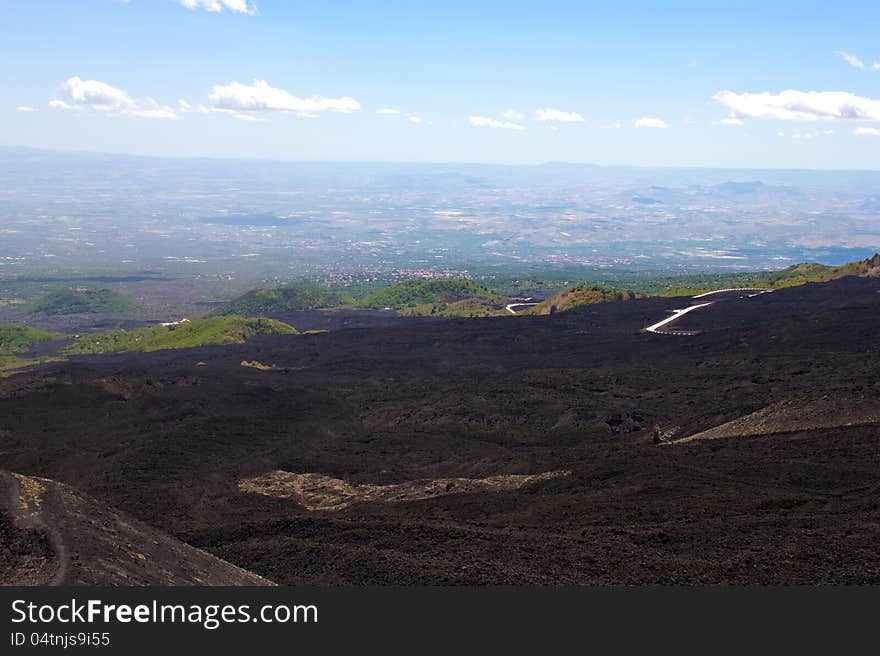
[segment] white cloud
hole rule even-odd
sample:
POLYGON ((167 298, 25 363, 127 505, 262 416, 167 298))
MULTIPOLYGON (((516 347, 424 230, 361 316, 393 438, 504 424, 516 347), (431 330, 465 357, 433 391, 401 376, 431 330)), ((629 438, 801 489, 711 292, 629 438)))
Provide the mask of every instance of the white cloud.
POLYGON ((192 107, 190 103, 183 99, 179 99, 177 102, 178 107, 181 112, 186 112, 191 111, 192 107))
POLYGON ((811 140, 816 136, 815 133, 809 132, 797 132, 791 135, 793 139, 802 140, 811 140))
POLYGON ((209 12, 216 13, 221 12, 224 8, 235 13, 241 13, 249 15, 256 13, 256 8, 254 4, 245 0, 181 0, 181 4, 188 9, 194 9, 201 8, 209 12))
POLYGON ((143 100, 138 102, 134 108, 133 108, 122 113, 133 116, 147 118, 176 118, 176 111, 170 107, 161 105, 152 98, 148 97, 143 100))
POLYGON ((76 75, 65 81, 62 86, 61 91, 64 101, 72 105, 87 106, 100 111, 119 111, 132 108, 136 105, 134 100, 124 91, 99 80, 83 80, 76 75))
POLYGON ((829 136, 834 134, 834 130, 832 129, 827 129, 823 130, 823 132, 824 135, 829 136))
POLYGON ((215 108, 236 111, 283 111, 311 113, 325 111, 333 111, 347 113, 359 110, 362 106, 350 96, 335 99, 319 97, 299 98, 282 89, 273 88, 265 80, 254 80, 252 86, 233 81, 230 85, 214 85, 210 98, 215 108))
POLYGON ((517 120, 521 121, 526 119, 525 114, 514 109, 508 109, 502 114, 503 118, 511 120, 517 120))
POLYGON ((853 130, 853 134, 857 136, 880 136, 880 129, 876 128, 868 127, 858 127, 853 130))
POLYGON ((767 92, 738 94, 731 91, 717 92, 712 99, 731 110, 731 116, 742 119, 747 118, 765 118, 783 120, 880 120, 880 101, 846 92, 806 92, 790 89, 777 94, 767 92))
POLYGON ((264 118, 258 117, 252 115, 239 113, 232 114, 234 118, 242 121, 251 122, 261 122, 265 120, 264 118))
POLYGON ((50 101, 48 106, 54 109, 68 110, 75 109, 79 110, 86 109, 113 114, 147 118, 176 119, 176 113, 173 108, 161 105, 153 99, 148 97, 143 99, 135 100, 125 91, 98 80, 84 80, 75 76, 65 80, 60 89, 60 98, 50 101))
POLYGON ((376 111, 377 114, 390 115, 398 115, 402 112, 396 108, 382 108, 376 111))
POLYGON ((876 71, 880 71, 880 61, 877 61, 872 64, 872 69, 876 71))
POLYGON ((300 118, 305 118, 312 119, 319 118, 319 115, 317 114, 312 113, 308 112, 298 112, 297 111, 296 116, 300 118))
POLYGON ((177 116, 175 112, 171 107, 160 107, 152 109, 133 110, 123 113, 126 115, 142 118, 175 119, 177 116))
POLYGON ((779 131, 775 134, 779 137, 784 137, 785 135, 785 133, 781 131, 779 131))
POLYGON ((850 54, 842 51, 836 51, 835 54, 839 57, 845 61, 851 66, 860 69, 864 69, 865 65, 861 59, 855 55, 850 54))
POLYGON ((636 128, 667 128, 668 126, 666 122, 659 118, 645 117, 641 117, 633 123, 636 128))
POLYGON ((472 127, 484 127, 506 129, 518 131, 527 130, 524 126, 518 124, 507 122, 503 122, 484 117, 476 116, 469 116, 468 119, 472 127))
POLYGON ((734 117, 729 117, 720 120, 718 124, 725 125, 730 125, 735 126, 742 125, 743 121, 741 119, 734 117))
POLYGON ((549 108, 545 108, 536 110, 536 120, 541 121, 579 122, 583 122, 585 120, 581 114, 574 112, 570 112, 549 108))
POLYGON ((421 124, 426 122, 423 118, 416 116, 409 116, 408 118, 407 116, 407 121, 414 124, 421 124))
POLYGON ((16 108, 18 112, 33 112, 37 111, 34 107, 23 105, 21 105, 16 108))

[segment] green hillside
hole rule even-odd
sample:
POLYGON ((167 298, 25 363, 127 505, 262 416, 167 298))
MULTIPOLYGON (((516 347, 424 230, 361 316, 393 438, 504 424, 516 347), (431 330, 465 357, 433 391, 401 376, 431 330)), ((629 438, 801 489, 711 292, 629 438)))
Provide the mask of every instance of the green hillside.
POLYGON ((39 344, 44 342, 65 339, 65 335, 45 331, 24 326, 0 326, 0 378, 4 378, 19 370, 41 362, 53 361, 59 359, 45 356, 38 358, 19 357, 39 344))
POLYGON ((527 309, 519 314, 530 314, 545 315, 570 310, 577 307, 585 305, 618 301, 632 300, 641 296, 631 291, 621 291, 595 285, 577 285, 562 290, 537 305, 527 309))
POLYGON ((5 355, 26 352, 38 344, 44 342, 65 339, 64 335, 45 331, 25 326, 14 325, 16 326, 0 326, 0 355, 5 355))
POLYGON ((876 254, 869 258, 834 267, 815 263, 803 263, 791 266, 780 271, 767 273, 761 277, 762 286, 776 288, 794 286, 812 282, 825 282, 847 276, 880 276, 880 254, 876 254))
POLYGON ((768 272, 764 271, 707 274, 693 274, 647 278, 634 278, 626 281, 627 286, 649 295, 670 296, 681 296, 692 295, 724 288, 746 288, 750 287, 774 289, 795 286, 813 282, 825 282, 847 276, 880 276, 880 254, 876 254, 872 257, 838 266, 831 266, 815 263, 800 263, 781 270, 768 272))
POLYGON ((403 307, 396 310, 398 314, 405 316, 425 316, 455 318, 466 318, 500 316, 509 316, 503 305, 507 299, 483 298, 469 298, 448 303, 444 302, 416 304, 403 307))
POLYGON ((133 299, 111 289, 66 289, 48 294, 24 306, 24 313, 35 315, 59 315, 104 313, 125 314, 144 310, 143 306, 133 299))
POLYGON ((228 303, 214 314, 220 315, 263 316, 288 312, 338 307, 351 304, 353 300, 350 296, 342 292, 313 285, 293 284, 270 289, 266 288, 254 289, 228 303))
POLYGON ((158 326, 129 330, 119 329, 84 335, 61 352, 68 354, 94 354, 129 351, 153 351, 166 349, 189 348, 209 345, 228 344, 240 344, 257 335, 299 334, 295 328, 282 322, 264 318, 248 318, 237 316, 225 316, 195 320, 170 327, 158 326))
POLYGON ((444 279, 442 280, 406 280, 368 295, 358 302, 358 306, 375 309, 391 308, 397 310, 427 305, 449 304, 471 299, 495 300, 497 297, 490 290, 468 279, 444 279))

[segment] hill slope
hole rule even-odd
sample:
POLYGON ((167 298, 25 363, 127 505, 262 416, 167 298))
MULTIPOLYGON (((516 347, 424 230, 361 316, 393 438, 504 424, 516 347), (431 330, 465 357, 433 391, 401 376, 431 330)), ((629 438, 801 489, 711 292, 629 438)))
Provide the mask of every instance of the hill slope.
POLYGON ((48 294, 24 306, 23 311, 28 314, 49 316, 50 315, 88 314, 102 313, 122 314, 135 312, 144 309, 142 305, 129 297, 110 289, 66 289, 48 294))
POLYGON ((62 351, 66 354, 94 354, 129 351, 142 351, 147 352, 167 349, 190 348, 210 345, 227 344, 241 344, 251 337, 259 335, 271 335, 298 334, 297 330, 286 323, 266 318, 249 318, 234 316, 224 316, 196 320, 169 327, 159 326, 129 330, 119 329, 84 335, 62 351))
POLYGON ((836 394, 834 399, 829 399, 827 395, 813 394, 810 399, 801 397, 779 401, 737 418, 673 441, 678 444, 701 440, 763 436, 781 433, 790 433, 823 429, 837 429, 863 425, 880 426, 880 400, 873 395, 850 391, 836 394))
POLYGON ((16 326, 0 326, 0 377, 8 376, 13 372, 28 366, 54 359, 50 357, 43 357, 35 358, 22 356, 35 347, 46 342, 62 340, 67 336, 57 333, 44 331, 26 326, 14 325, 16 326))
POLYGON ((58 333, 49 332, 25 326, 16 325, 14 326, 0 326, 0 355, 26 352, 38 344, 49 341, 64 339, 66 337, 58 333))
POLYGON ((788 267, 780 271, 763 274, 759 286, 767 286, 773 288, 794 286, 811 282, 825 282, 847 276, 860 276, 873 277, 880 276, 880 254, 876 254, 864 260, 852 262, 839 266, 829 266, 816 263, 802 263, 788 267))
POLYGON ((47 479, 0 472, 0 543, 10 548, 0 550, 0 585, 200 585, 215 586, 238 585, 272 586, 270 581, 186 544, 77 492, 69 486, 47 479))
POLYGON ((467 279, 445 279, 441 280, 406 280, 371 294, 360 300, 357 305, 364 308, 381 309, 389 308, 405 314, 448 316, 486 316, 499 313, 506 299, 496 295, 487 288, 467 279))
POLYGON ((519 314, 528 314, 547 315, 572 309, 584 305, 618 301, 631 300, 640 296, 630 290, 624 292, 600 286, 578 285, 563 289, 537 305, 519 314))
POLYGON ((4 468, 58 480, 224 559, 286 585, 479 584, 511 585, 854 584, 880 583, 880 527, 876 520, 880 491, 876 425, 827 426, 824 415, 867 422, 880 390, 876 367, 880 352, 880 278, 851 277, 717 302, 703 316, 724 315, 727 326, 684 338, 647 334, 642 328, 681 304, 682 299, 650 298, 599 304, 540 318, 484 321, 407 321, 307 338, 270 338, 198 352, 171 351, 60 363, 0 381, 0 451, 4 468), (288 500, 241 490, 241 480, 260 483, 275 471, 314 475, 309 497, 288 500), (755 437, 693 441, 672 447, 653 447, 651 430, 655 422, 678 439, 753 415, 729 434, 770 430, 755 437), (327 483, 342 492, 371 490, 391 497, 359 499, 331 513, 309 507, 327 483), (557 471, 572 472, 518 489, 475 489, 476 481, 557 471), (753 414, 789 398, 813 406, 806 417, 801 404, 774 416, 753 414), (401 483, 443 480, 442 487, 409 487, 427 494, 399 497, 401 483), (239 364, 255 360, 280 367, 272 374, 239 364), (470 486, 456 493, 461 478, 470 486))
POLYGON ((310 285, 295 284, 272 288, 261 288, 252 290, 237 298, 221 308, 216 315, 264 316, 299 311, 336 307, 353 303, 351 296, 338 291, 310 285))

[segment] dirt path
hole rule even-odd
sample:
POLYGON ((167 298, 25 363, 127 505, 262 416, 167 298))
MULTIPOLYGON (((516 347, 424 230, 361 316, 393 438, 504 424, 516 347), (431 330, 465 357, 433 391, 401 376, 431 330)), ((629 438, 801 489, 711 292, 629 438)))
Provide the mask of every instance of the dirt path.
POLYGON ((68 553, 60 534, 56 529, 45 522, 42 510, 42 504, 48 500, 39 487, 38 479, 21 476, 24 480, 36 484, 33 489, 22 491, 21 480, 18 475, 0 472, 0 477, 5 480, 9 491, 4 502, 4 510, 11 516, 16 527, 22 530, 31 531, 41 531, 45 533, 54 555, 55 572, 50 576, 46 572, 46 579, 40 584, 51 586, 58 586, 63 584, 68 570, 68 553))

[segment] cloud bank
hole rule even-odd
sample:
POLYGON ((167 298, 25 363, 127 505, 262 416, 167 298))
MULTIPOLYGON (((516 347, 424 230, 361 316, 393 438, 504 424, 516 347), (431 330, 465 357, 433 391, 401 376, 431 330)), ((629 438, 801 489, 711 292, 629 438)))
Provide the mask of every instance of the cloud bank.
POLYGON ((359 110, 362 106, 351 97, 333 98, 314 97, 306 98, 297 97, 282 89, 273 88, 265 80, 255 80, 251 85, 236 82, 226 85, 215 85, 210 96, 211 101, 217 109, 239 112, 246 111, 256 112, 267 111, 276 111, 313 114, 328 111, 347 113, 359 110))
POLYGON ((248 15, 252 15, 256 13, 256 6, 252 3, 245 0, 181 0, 181 4, 188 9, 203 9, 209 12, 218 13, 226 9, 234 13, 240 13, 248 15))
POLYGON ((509 122, 504 122, 484 117, 476 116, 469 116, 468 119, 471 126, 476 127, 484 127, 522 131, 527 129, 524 126, 509 122))
POLYGON ((112 114, 138 117, 172 119, 178 115, 173 108, 161 105, 152 98, 134 99, 126 92, 105 82, 96 80, 84 80, 77 76, 66 79, 61 86, 58 98, 49 102, 49 107, 64 110, 90 110, 112 114))
POLYGON ((549 108, 545 108, 536 110, 536 120, 541 121, 578 122, 582 122, 585 120, 582 115, 576 112, 570 112, 549 108))
POLYGON ((634 127, 639 128, 643 128, 664 129, 668 127, 667 123, 661 119, 650 117, 644 117, 637 119, 634 123, 634 127))
POLYGON ((737 93, 730 91, 722 91, 713 96, 714 100, 731 111, 731 118, 756 118, 809 121, 824 120, 859 120, 876 121, 880 120, 880 100, 855 95, 851 93, 838 91, 820 92, 812 91, 806 92, 790 89, 777 94, 767 92, 759 93, 737 93))

